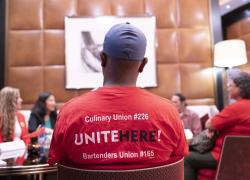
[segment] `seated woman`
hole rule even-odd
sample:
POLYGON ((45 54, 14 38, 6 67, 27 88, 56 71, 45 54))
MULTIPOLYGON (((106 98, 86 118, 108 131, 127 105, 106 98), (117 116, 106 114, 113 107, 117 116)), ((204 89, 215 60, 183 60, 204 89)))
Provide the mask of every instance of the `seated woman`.
POLYGON ((45 127, 45 130, 46 134, 50 134, 50 136, 53 132, 53 129, 55 125, 55 123, 57 116, 56 104, 55 97, 54 95, 48 92, 44 92, 40 94, 33 108, 32 109, 29 121, 29 130, 30 132, 34 132, 39 126, 45 127))
MULTIPOLYGON (((0 142, 6 142, 16 140, 23 140, 27 147, 30 142, 30 138, 36 137, 43 133, 44 133, 44 128, 36 128, 34 132, 29 134, 27 127, 24 116, 17 110, 21 109, 22 100, 19 89, 18 89, 11 87, 4 87, 0 92, 0 142)), ((22 160, 19 159, 21 162, 23 159, 22 160)))
POLYGON ((230 135, 250 135, 250 74, 244 72, 240 72, 235 76, 230 78, 228 85, 228 93, 230 97, 236 101, 223 109, 223 111, 218 114, 211 119, 206 122, 206 127, 208 130, 207 136, 211 138, 214 134, 215 130, 219 132, 219 135, 216 140, 214 148, 209 152, 202 154, 194 151, 190 151, 189 155, 185 159, 185 180, 191 180, 196 179, 196 171, 201 168, 216 168, 220 157, 221 150, 225 136, 230 135))

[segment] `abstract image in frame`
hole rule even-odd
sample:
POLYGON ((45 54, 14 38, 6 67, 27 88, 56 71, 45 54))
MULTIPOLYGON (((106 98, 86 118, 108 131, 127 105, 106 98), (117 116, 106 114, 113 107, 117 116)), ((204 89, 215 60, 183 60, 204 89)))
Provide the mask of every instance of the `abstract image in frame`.
POLYGON ((98 54, 102 51, 103 45, 104 37, 106 33, 112 26, 116 24, 128 22, 142 30, 142 32, 146 35, 147 41, 146 57, 148 58, 148 62, 143 72, 139 75, 137 83, 138 87, 157 87, 156 68, 155 47, 156 43, 155 39, 156 33, 155 31, 156 27, 156 20, 154 16, 150 17, 122 17, 104 16, 102 17, 91 17, 86 18, 78 17, 65 17, 65 40, 66 72, 66 89, 77 89, 92 88, 101 87, 103 82, 103 78, 100 58, 98 54))

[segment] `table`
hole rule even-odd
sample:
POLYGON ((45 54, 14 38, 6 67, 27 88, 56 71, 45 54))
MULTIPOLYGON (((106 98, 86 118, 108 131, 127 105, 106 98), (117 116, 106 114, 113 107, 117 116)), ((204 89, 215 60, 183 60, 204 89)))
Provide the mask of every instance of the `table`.
MULTIPOLYGON (((47 164, 38 164, 36 165, 32 165, 14 166, 10 166, 0 167, 0 178, 1 180, 1 176, 5 176, 22 175, 30 175, 28 174, 38 175, 38 179, 41 180, 43 180, 43 174, 48 173, 56 173, 57 171, 57 166, 50 166, 47 164)), ((34 179, 36 179, 35 177, 34 179)))
POLYGON ((49 149, 44 146, 45 144, 38 143, 36 139, 32 139, 32 142, 26 147, 23 141, 14 141, 1 143, 2 147, 0 157, 1 158, 0 163, 0 179, 19 179, 19 177, 22 179, 30 179, 34 180, 38 179, 40 180, 45 179, 49 179, 49 176, 54 176, 56 179, 57 171, 57 166, 50 166, 47 164, 49 153, 49 149))

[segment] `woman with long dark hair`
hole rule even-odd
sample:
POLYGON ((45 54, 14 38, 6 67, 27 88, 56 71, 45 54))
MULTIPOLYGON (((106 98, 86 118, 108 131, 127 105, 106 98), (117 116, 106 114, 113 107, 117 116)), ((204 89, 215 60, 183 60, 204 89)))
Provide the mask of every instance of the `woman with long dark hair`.
POLYGON ((55 97, 52 93, 48 92, 44 92, 40 94, 32 110, 29 121, 29 131, 32 132, 36 130, 39 126, 45 127, 45 130, 46 134, 51 134, 53 133, 53 129, 56 121, 57 116, 57 112, 56 105, 55 97))

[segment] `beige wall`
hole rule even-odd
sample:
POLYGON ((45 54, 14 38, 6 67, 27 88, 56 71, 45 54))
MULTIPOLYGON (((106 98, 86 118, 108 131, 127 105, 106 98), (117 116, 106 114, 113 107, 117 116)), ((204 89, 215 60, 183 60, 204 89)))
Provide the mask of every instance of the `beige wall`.
POLYGON ((214 104, 214 81, 211 69, 212 63, 210 22, 209 15, 209 0, 9 0, 7 10, 8 24, 6 45, 7 49, 6 85, 10 85, 20 88, 24 103, 28 108, 36 99, 38 94, 43 91, 50 91, 55 94, 58 102, 62 103, 74 97, 79 95, 89 90, 65 90, 65 67, 64 44, 64 16, 100 16, 105 15, 132 16, 153 15, 157 17, 157 33, 158 47, 156 48, 157 62, 158 87, 148 89, 161 96, 168 98, 175 92, 181 92, 186 95, 189 100, 192 104, 214 104))

